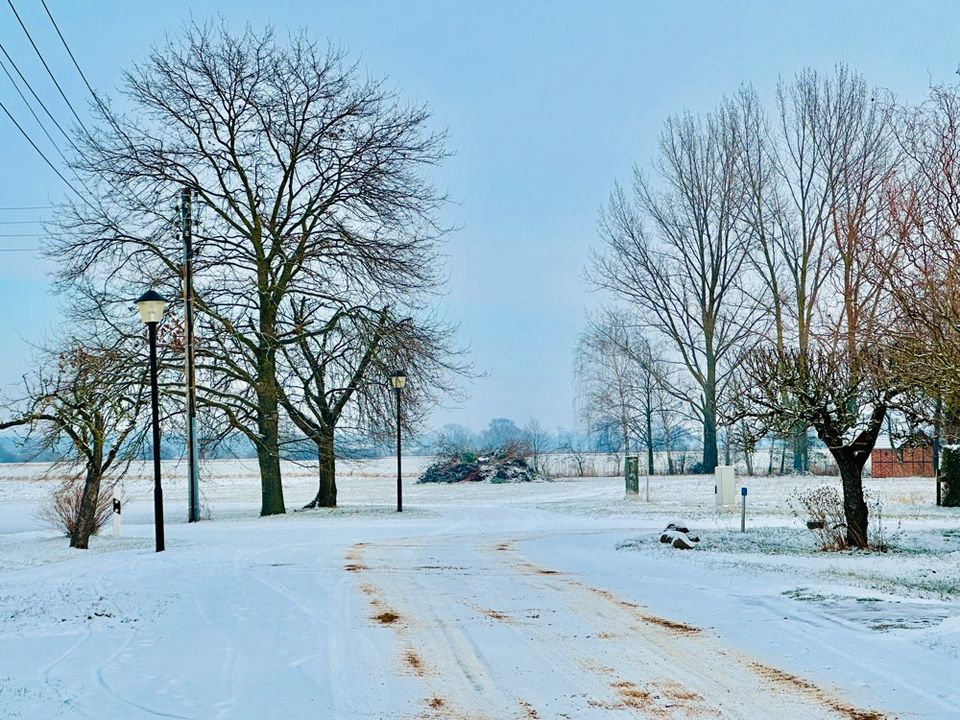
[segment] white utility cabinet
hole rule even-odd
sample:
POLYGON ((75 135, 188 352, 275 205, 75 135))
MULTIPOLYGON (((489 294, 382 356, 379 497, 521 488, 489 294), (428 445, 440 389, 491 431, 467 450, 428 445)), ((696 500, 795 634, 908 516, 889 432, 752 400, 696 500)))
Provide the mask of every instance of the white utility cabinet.
POLYGON ((723 465, 718 465, 715 470, 715 483, 716 503, 718 507, 735 507, 737 500, 735 483, 736 485, 735 471, 733 466, 723 465))

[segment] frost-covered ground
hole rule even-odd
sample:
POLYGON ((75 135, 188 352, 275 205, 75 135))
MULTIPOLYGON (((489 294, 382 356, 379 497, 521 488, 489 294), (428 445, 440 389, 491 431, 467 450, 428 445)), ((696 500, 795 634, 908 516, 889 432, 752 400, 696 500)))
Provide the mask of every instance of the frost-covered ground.
MULTIPOLYGON (((563 718, 696 718, 791 719, 960 718, 960 511, 933 507, 933 483, 928 478, 867 481, 869 491, 882 502, 887 553, 816 553, 811 536, 786 504, 793 489, 829 482, 821 478, 748 478, 748 533, 739 533, 739 512, 716 511, 711 477, 651 478, 651 502, 625 498, 619 478, 581 478, 522 485, 418 486, 413 480, 427 460, 405 460, 404 514, 395 514, 394 463, 390 459, 341 465, 340 509, 259 519, 256 464, 217 461, 204 469, 203 493, 210 520, 188 526, 182 468, 169 463, 164 470, 167 553, 153 553, 151 485, 142 475, 126 481, 123 538, 97 537, 89 552, 73 551, 34 515, 55 484, 36 466, 0 466, 0 718, 563 718), (673 550, 656 541, 665 522, 685 519, 704 540, 693 552, 673 550)), ((314 470, 290 465, 285 486, 288 508, 298 507, 313 497, 314 470)))

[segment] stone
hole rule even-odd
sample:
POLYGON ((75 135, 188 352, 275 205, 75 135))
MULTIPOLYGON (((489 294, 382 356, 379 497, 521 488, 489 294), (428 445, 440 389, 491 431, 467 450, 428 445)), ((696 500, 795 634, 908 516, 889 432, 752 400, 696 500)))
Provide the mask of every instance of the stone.
POLYGON ((699 536, 689 534, 689 530, 684 524, 676 523, 669 523, 660 536, 660 542, 666 544, 671 544, 674 548, 683 549, 691 549, 695 547, 695 544, 700 542, 699 536))

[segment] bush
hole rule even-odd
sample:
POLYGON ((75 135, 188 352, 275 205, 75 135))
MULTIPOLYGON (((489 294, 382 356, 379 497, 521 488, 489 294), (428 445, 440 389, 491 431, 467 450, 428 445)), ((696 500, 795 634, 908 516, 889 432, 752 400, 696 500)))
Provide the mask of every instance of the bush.
POLYGON ((843 550, 846 546, 846 526, 842 494, 837 488, 830 486, 821 486, 812 489, 797 492, 789 502, 795 516, 805 521, 807 526, 815 535, 822 550, 843 550))
POLYGON ((941 501, 943 506, 960 507, 960 448, 948 448, 942 450, 940 461, 940 479, 943 489, 941 501))
MULTIPOLYGON (((49 503, 40 508, 38 516, 57 529, 61 530, 68 536, 72 536, 79 521, 80 507, 85 482, 81 477, 74 476, 65 480, 57 490, 53 492, 49 499, 49 503)), ((103 484, 97 501, 94 534, 104 527, 111 518, 112 512, 112 496, 106 492, 103 484)))

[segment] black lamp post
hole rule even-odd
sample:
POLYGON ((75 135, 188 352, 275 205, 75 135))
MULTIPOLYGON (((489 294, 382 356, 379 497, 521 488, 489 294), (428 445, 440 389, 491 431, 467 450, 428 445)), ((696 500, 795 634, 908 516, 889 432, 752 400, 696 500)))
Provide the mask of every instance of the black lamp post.
POLYGON ((402 492, 401 469, 401 391, 405 385, 406 377, 402 370, 395 370, 389 377, 390 382, 396 393, 397 417, 396 430, 397 428, 397 511, 402 513, 402 492))
POLYGON ((164 536, 162 495, 160 465, 160 440, 157 371, 157 357, 156 352, 157 326, 161 319, 167 300, 154 291, 149 290, 136 300, 141 319, 147 325, 149 333, 153 437, 154 485, 154 501, 156 552, 165 550, 164 536))

